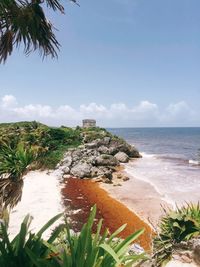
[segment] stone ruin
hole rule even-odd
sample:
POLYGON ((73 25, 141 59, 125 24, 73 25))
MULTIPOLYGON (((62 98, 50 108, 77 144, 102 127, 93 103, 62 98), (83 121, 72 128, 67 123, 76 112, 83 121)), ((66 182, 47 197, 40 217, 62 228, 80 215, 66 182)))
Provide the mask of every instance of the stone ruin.
POLYGON ((85 128, 91 128, 96 127, 96 120, 92 119, 84 119, 82 122, 82 127, 85 128))

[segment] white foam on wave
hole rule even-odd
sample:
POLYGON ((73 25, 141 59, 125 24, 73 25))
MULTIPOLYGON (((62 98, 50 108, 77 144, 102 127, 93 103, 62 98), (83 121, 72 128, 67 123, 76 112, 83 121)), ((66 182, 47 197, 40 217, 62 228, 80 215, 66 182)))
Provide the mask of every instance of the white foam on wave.
POLYGON ((200 171, 195 168, 193 169, 186 164, 179 164, 175 161, 168 160, 163 158, 158 155, 152 154, 148 154, 143 152, 142 154, 143 158, 136 160, 131 163, 126 164, 126 170, 128 174, 139 180, 149 183, 159 194, 164 201, 175 207, 177 203, 182 203, 185 201, 195 201, 195 202, 200 200, 199 194, 196 193, 200 191, 200 171))
MULTIPOLYGON (((153 182, 149 179, 147 177, 140 175, 142 176, 138 175, 135 175, 135 172, 133 170, 133 166, 128 166, 128 163, 125 168, 126 173, 131 176, 134 176, 134 178, 142 181, 147 183, 151 185, 160 196, 160 199, 167 203, 174 208, 176 207, 176 205, 175 201, 166 194, 163 193, 160 189, 155 182, 153 182)), ((147 159, 148 158, 153 158, 153 154, 152 157, 151 156, 149 157, 147 155, 147 159)))
POLYGON ((141 157, 148 158, 155 158, 156 156, 156 154, 149 154, 145 152, 144 152, 139 153, 143 156, 141 157))
POLYGON ((200 165, 200 161, 194 160, 189 160, 189 164, 194 165, 200 165))

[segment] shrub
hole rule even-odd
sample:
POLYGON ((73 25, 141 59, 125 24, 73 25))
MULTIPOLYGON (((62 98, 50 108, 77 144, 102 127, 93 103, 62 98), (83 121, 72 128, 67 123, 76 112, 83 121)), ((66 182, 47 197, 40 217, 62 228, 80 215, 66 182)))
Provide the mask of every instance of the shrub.
POLYGON ((189 204, 186 205, 181 208, 177 208, 175 211, 171 210, 165 211, 165 216, 161 220, 159 227, 159 231, 153 242, 154 246, 154 256, 157 262, 157 266, 161 266, 164 263, 170 260, 173 251, 177 244, 181 243, 183 241, 187 241, 192 238, 200 235, 200 208, 199 203, 197 205, 189 204))

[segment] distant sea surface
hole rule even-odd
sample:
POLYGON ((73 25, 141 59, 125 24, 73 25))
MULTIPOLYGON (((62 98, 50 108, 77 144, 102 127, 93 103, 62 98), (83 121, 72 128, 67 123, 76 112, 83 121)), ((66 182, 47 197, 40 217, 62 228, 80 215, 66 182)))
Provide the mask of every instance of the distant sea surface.
POLYGON ((160 193, 163 199, 174 205, 177 204, 182 204, 185 202, 196 202, 200 201, 200 128, 117 128, 113 129, 107 129, 112 133, 122 137, 131 144, 135 145, 141 153, 143 157, 142 159, 138 159, 131 163, 126 165, 126 169, 128 173, 138 179, 140 179, 149 183, 160 193))

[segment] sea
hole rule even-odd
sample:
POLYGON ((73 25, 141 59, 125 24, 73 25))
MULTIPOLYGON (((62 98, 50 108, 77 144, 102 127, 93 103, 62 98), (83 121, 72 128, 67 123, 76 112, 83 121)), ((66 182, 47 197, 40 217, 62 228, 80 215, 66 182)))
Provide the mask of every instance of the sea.
POLYGON ((160 195, 161 195, 162 199, 174 206, 178 205, 179 206, 184 205, 187 203, 196 203, 200 202, 200 127, 196 128, 123 128, 107 129, 112 133, 124 138, 128 142, 136 147, 140 152, 143 158, 134 160, 130 163, 126 164, 126 172, 137 179, 139 179, 151 184, 160 195))

